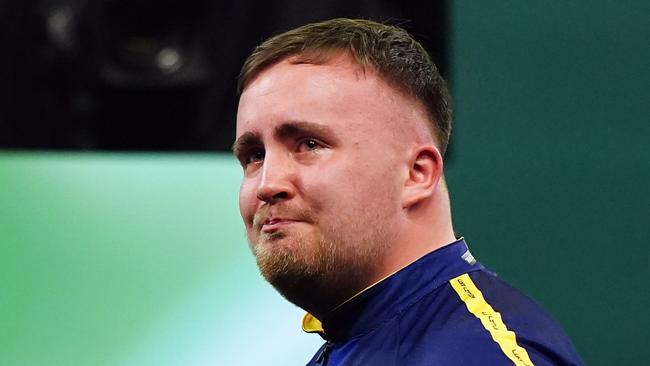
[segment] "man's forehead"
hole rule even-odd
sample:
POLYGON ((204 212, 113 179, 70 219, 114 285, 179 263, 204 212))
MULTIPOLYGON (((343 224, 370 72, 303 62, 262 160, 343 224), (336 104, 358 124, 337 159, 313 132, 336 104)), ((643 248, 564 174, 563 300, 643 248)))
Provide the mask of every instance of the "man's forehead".
POLYGON ((376 126, 383 118, 372 119, 375 128, 390 128, 394 133, 407 127, 411 123, 403 123, 405 119, 412 119, 414 111, 423 109, 413 98, 407 96, 385 80, 374 68, 362 67, 349 54, 339 53, 329 58, 323 63, 309 63, 309 58, 304 55, 296 55, 285 59, 265 69, 253 78, 246 86, 241 95, 237 119, 237 137, 247 132, 261 133, 268 126, 266 121, 309 120, 311 115, 342 118, 348 121, 345 127, 348 128, 352 122, 362 120, 347 118, 352 114, 376 115, 381 110, 384 117, 392 116, 390 126, 376 126))
POLYGON ((353 57, 343 52, 337 52, 321 57, 308 53, 303 53, 289 56, 264 68, 246 84, 246 86, 242 92, 242 96, 252 89, 260 90, 271 89, 274 85, 274 81, 285 78, 291 78, 295 81, 302 79, 315 80, 320 73, 329 73, 327 79, 334 81, 333 77, 337 79, 352 81, 359 81, 368 76, 378 76, 371 67, 364 67, 357 63, 353 57))
POLYGON ((338 57, 329 62, 322 64, 303 63, 294 58, 288 58, 265 69, 247 84, 240 97, 237 119, 237 135, 242 134, 241 128, 250 129, 249 122, 257 120, 260 115, 268 119, 272 113, 283 112, 291 112, 292 107, 299 103, 309 103, 313 109, 326 102, 335 102, 348 94, 362 92, 362 87, 359 82, 368 81, 369 75, 353 61, 342 57, 338 57))

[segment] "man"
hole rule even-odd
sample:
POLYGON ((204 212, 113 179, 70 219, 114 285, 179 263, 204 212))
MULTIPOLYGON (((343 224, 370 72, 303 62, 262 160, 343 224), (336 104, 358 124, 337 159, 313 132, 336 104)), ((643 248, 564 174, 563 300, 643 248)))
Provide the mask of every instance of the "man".
POLYGON ((464 240, 454 237, 449 198, 443 175, 443 159, 451 129, 451 110, 447 87, 424 49, 402 29, 363 20, 336 19, 301 27, 264 41, 247 59, 240 74, 237 137, 233 149, 245 172, 240 189, 240 211, 261 273, 285 298, 309 312, 303 321, 304 330, 319 333, 327 342, 308 364, 315 365, 574 365, 581 363, 567 336, 537 305, 486 270, 471 255, 464 240))

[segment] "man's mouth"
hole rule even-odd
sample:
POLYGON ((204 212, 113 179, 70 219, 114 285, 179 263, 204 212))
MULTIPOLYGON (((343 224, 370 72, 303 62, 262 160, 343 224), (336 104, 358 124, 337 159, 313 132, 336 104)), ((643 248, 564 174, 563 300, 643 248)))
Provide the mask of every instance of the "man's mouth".
POLYGON ((264 221, 261 226, 261 233, 272 233, 284 227, 300 222, 301 221, 291 219, 279 218, 269 219, 264 221))

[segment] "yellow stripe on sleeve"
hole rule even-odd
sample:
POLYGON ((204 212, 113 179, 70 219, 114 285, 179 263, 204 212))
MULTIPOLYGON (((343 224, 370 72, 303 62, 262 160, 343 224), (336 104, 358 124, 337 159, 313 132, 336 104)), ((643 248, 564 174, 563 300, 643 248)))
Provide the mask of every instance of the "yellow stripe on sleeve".
POLYGON ((515 333, 507 329, 506 325, 504 324, 500 313, 494 310, 491 306, 485 299, 468 274, 464 274, 450 280, 450 283, 460 298, 465 304, 470 312, 480 320, 484 328, 489 332, 493 339, 499 346, 505 355, 517 366, 534 366, 526 350, 517 344, 515 333))

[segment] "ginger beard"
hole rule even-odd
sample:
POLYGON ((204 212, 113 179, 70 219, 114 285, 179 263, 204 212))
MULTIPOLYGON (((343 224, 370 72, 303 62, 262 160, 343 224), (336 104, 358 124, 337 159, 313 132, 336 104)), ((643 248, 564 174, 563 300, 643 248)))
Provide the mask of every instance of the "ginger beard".
POLYGON ((382 210, 369 208, 351 218, 343 214, 325 224, 316 220, 315 216, 308 210, 286 210, 291 216, 306 221, 295 227, 290 226, 272 233, 263 233, 259 231, 265 210, 261 209, 255 216, 253 230, 248 230, 248 239, 262 276, 283 296, 291 302, 310 312, 323 313, 331 310, 371 283, 382 257, 395 235, 388 230, 390 223, 387 215, 382 214, 382 210))

